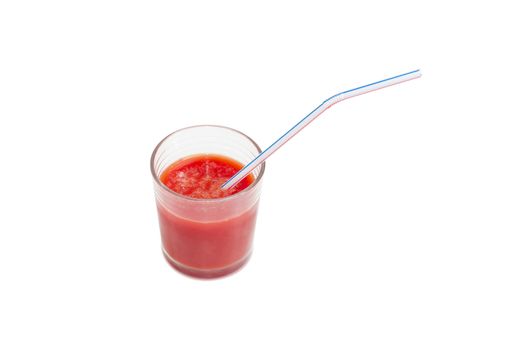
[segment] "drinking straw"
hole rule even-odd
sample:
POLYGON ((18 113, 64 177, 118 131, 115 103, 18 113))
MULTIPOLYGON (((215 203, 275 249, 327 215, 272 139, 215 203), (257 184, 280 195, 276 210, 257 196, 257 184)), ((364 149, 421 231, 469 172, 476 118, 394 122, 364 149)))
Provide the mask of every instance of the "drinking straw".
POLYGON ((331 106, 343 100, 357 96, 380 89, 421 77, 421 71, 419 69, 378 81, 342 92, 332 96, 325 100, 316 108, 280 137, 239 171, 235 174, 222 185, 222 189, 226 190, 232 187, 239 182, 277 150, 305 127, 331 106))

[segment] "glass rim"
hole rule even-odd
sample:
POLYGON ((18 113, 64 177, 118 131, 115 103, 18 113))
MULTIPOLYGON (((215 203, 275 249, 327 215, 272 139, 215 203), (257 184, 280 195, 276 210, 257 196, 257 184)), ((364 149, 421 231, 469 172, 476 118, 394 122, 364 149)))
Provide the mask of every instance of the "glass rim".
POLYGON ((152 176, 156 184, 160 186, 161 189, 170 194, 185 200, 201 203, 207 202, 214 203, 226 201, 240 197, 252 191, 260 181, 265 171, 265 161, 260 166, 260 172, 253 182, 253 183, 243 190, 229 196, 218 198, 194 198, 182 195, 172 190, 162 183, 155 171, 154 165, 155 157, 159 149, 167 139, 180 132, 190 129, 205 127, 208 127, 226 129, 241 135, 251 142, 258 152, 259 155, 262 151, 258 144, 250 137, 244 133, 233 128, 221 125, 206 124, 196 125, 181 128, 174 131, 162 139, 153 150, 150 161, 150 167, 152 176))

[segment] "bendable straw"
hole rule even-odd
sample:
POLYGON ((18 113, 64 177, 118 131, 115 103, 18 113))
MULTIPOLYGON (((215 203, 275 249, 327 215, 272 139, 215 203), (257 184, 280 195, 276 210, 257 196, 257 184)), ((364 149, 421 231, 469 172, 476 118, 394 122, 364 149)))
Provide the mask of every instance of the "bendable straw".
POLYGON ((335 104, 346 99, 361 95, 366 93, 397 84, 421 77, 421 71, 418 69, 413 71, 378 81, 339 93, 325 100, 321 104, 262 152, 222 185, 222 189, 226 190, 232 187, 244 178, 271 155, 300 131, 321 114, 330 107, 335 104))

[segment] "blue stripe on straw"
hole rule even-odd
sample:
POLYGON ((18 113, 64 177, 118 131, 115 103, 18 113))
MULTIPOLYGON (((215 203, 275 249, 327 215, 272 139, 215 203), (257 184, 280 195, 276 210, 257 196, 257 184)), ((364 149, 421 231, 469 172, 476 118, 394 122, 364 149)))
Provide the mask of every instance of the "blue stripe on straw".
POLYGON ((394 79, 404 76, 419 72, 421 70, 417 69, 412 71, 378 81, 371 83, 358 87, 342 92, 336 94, 330 97, 325 100, 317 107, 297 123, 280 137, 268 147, 263 151, 259 154, 245 166, 224 183, 221 187, 225 186, 227 184, 240 174, 242 169, 246 168, 250 165, 275 145, 288 134, 300 124, 309 117, 317 110, 330 100, 338 96, 361 89, 378 84, 394 79))
POLYGON ((361 89, 367 87, 381 83, 387 81, 394 79, 411 74, 416 73, 420 71, 419 69, 415 70, 407 73, 405 73, 392 77, 388 78, 372 83, 355 88, 339 93, 329 98, 323 102, 323 103, 337 96, 342 94, 347 93, 361 89))

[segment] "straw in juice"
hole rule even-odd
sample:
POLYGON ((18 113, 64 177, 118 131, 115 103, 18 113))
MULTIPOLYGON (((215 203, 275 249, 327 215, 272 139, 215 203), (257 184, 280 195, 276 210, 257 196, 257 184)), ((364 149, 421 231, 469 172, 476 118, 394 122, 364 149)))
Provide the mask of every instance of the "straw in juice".
POLYGON ((311 122, 331 106, 341 101, 373 91, 421 77, 421 71, 418 69, 413 71, 402 74, 365 85, 342 92, 332 96, 324 101, 310 113, 296 124, 283 135, 251 161, 243 168, 222 185, 223 189, 229 189, 244 178, 278 149, 293 137, 311 122))

